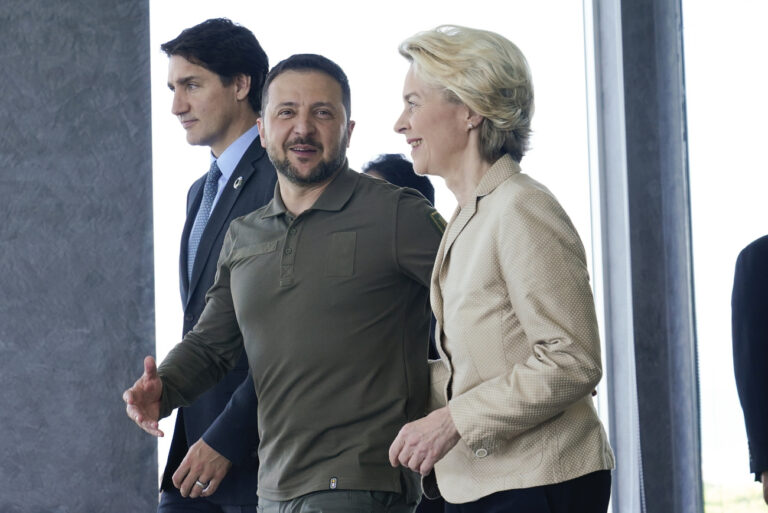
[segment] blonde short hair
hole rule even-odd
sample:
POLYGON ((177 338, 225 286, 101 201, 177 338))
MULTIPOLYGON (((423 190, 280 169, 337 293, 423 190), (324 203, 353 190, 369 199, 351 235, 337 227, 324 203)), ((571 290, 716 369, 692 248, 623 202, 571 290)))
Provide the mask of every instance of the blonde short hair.
POLYGON ((517 46, 502 36, 493 32, 452 25, 444 25, 431 30, 418 33, 404 41, 399 48, 400 53, 412 63, 415 75, 429 84, 444 89, 449 99, 461 102, 486 119, 480 126, 480 153, 489 162, 493 162, 506 153, 519 163, 527 149, 531 131, 530 124, 534 109, 532 80, 527 61, 517 46))

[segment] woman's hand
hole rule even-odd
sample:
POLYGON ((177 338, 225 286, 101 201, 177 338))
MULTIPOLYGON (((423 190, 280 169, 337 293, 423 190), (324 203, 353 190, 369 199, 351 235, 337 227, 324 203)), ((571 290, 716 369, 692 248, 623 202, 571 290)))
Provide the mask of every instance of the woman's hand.
POLYGON ((396 438, 391 445, 389 451, 390 464, 394 467, 402 465, 423 475, 429 474, 436 462, 443 458, 448 451, 456 445, 460 437, 449 411, 448 407, 443 407, 416 421, 411 422, 402 427, 396 438))

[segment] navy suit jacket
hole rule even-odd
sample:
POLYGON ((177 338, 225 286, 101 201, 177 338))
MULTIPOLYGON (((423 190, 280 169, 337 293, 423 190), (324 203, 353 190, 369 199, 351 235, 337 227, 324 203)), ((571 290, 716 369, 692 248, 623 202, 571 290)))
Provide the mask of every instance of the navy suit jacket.
MULTIPOLYGON (((187 275, 187 251, 189 235, 201 201, 205 179, 205 174, 190 187, 187 200, 187 217, 182 235, 180 255, 180 286, 182 303, 184 308, 183 335, 193 328, 205 306, 205 294, 214 281, 217 263, 224 237, 231 221, 263 206, 273 197, 276 179, 276 173, 257 137, 245 152, 221 194, 212 212, 201 238, 190 281, 187 275)), ((161 487, 164 491, 173 487, 171 477, 185 456, 189 446, 198 440, 226 406, 233 392, 245 379, 248 373, 248 364, 244 350, 239 361, 223 380, 196 399, 194 403, 178 410, 176 424, 161 487)), ((254 504, 258 501, 256 493, 258 462, 256 452, 258 445, 256 430, 248 430, 244 436, 233 436, 227 432, 226 426, 221 426, 222 437, 204 440, 233 462, 233 467, 209 501, 220 504, 254 504)), ((238 409, 231 417, 233 424, 243 423, 255 425, 255 405, 252 410, 238 409)))
POLYGON ((732 335, 734 368, 737 388, 744 415, 749 445, 750 471, 755 473, 758 481, 760 473, 768 469, 768 236, 764 236, 744 248, 737 259, 732 298, 732 335))

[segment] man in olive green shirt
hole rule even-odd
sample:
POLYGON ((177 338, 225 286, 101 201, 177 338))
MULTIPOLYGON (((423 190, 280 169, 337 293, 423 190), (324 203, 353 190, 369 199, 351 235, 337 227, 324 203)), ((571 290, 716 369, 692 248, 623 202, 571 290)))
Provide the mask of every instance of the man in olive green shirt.
MULTIPOLYGON (((443 225, 439 215, 420 194, 348 170, 345 153, 355 123, 349 120, 349 87, 342 70, 328 59, 314 55, 296 55, 275 66, 266 79, 263 112, 258 124, 262 142, 279 173, 274 199, 265 207, 232 222, 221 252, 216 282, 208 294, 206 307, 195 329, 188 334, 156 371, 150 357, 145 362, 145 373, 125 395, 128 414, 145 430, 155 433, 158 418, 187 403, 217 381, 235 362, 243 346, 238 342, 241 331, 258 401, 260 467, 258 493, 264 511, 286 511, 309 500, 318 511, 337 511, 347 506, 366 511, 385 503, 385 511, 411 511, 421 493, 412 473, 389 466, 388 447, 402 425, 423 415, 428 392, 427 357, 429 321, 428 284, 443 225)), ((201 486, 208 482, 203 470, 196 474, 193 467, 186 480, 201 486)))

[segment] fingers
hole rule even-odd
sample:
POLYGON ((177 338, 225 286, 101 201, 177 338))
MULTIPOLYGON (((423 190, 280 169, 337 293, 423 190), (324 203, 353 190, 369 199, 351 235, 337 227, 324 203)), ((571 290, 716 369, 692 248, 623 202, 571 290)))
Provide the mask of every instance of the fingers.
POLYGON ((414 452, 408 459, 406 466, 410 469, 415 471, 419 471, 423 458, 419 454, 414 452))
POLYGON ((189 460, 186 456, 172 476, 172 481, 175 487, 180 490, 182 489, 182 485, 189 472, 190 468, 189 460))
POLYGON ((460 437, 448 409, 444 407, 433 412, 426 417, 404 425, 390 447, 389 454, 390 464, 394 467, 401 465, 406 467, 423 475, 427 475, 432 469, 435 463, 441 459, 448 451, 458 443, 460 437))
POLYGON ((208 481, 208 486, 202 490, 200 496, 203 497, 207 497, 213 494, 217 489, 221 481, 222 480, 215 477, 208 481))
POLYGON ((162 383, 157 373, 157 368, 153 357, 147 356, 144 360, 144 373, 132 386, 123 393, 122 397, 126 405, 126 413, 138 426, 151 435, 158 437, 165 436, 159 428, 159 419, 160 401, 162 390, 162 383))
POLYGON ((144 431, 156 437, 164 437, 164 432, 159 429, 159 423, 155 420, 150 419, 145 416, 137 406, 130 404, 126 405, 126 412, 129 418, 130 418, 144 431))
POLYGON ((200 439, 190 447, 185 457, 177 470, 172 477, 174 485, 179 489, 182 496, 195 498, 209 496, 214 493, 232 466, 230 461, 207 444, 204 440, 200 439))
POLYGON ((412 469, 418 472, 423 476, 427 476, 433 469, 434 465, 436 462, 435 458, 428 455, 420 464, 418 469, 414 468, 412 469))
POLYGON ((185 458, 179 468, 174 474, 172 480, 174 484, 179 490, 182 497, 188 497, 197 478, 192 476, 189 465, 184 464, 188 462, 185 458))
POLYGON ((213 492, 209 490, 209 489, 212 484, 213 479, 203 474, 194 479, 193 472, 188 472, 181 484, 179 490, 182 497, 197 498, 201 496, 206 492, 211 492, 206 494, 206 496, 213 492))
POLYGON ((402 428, 391 445, 389 451, 389 460, 392 467, 397 467, 400 463, 400 454, 403 448, 404 444, 403 433, 402 435, 402 428))
POLYGON ((418 472, 424 459, 424 454, 419 449, 418 439, 413 432, 411 423, 404 425, 391 445, 389 451, 389 458, 391 466, 396 467, 399 465, 406 467, 418 472))
POLYGON ((205 471, 201 473, 193 472, 188 469, 185 471, 183 476, 179 475, 179 468, 173 477, 174 485, 178 488, 182 497, 194 498, 211 496, 216 490, 224 476, 209 476, 205 471))
POLYGON ((157 368, 155 360, 152 356, 146 356, 144 360, 144 372, 145 376, 149 379, 157 379, 157 368))

